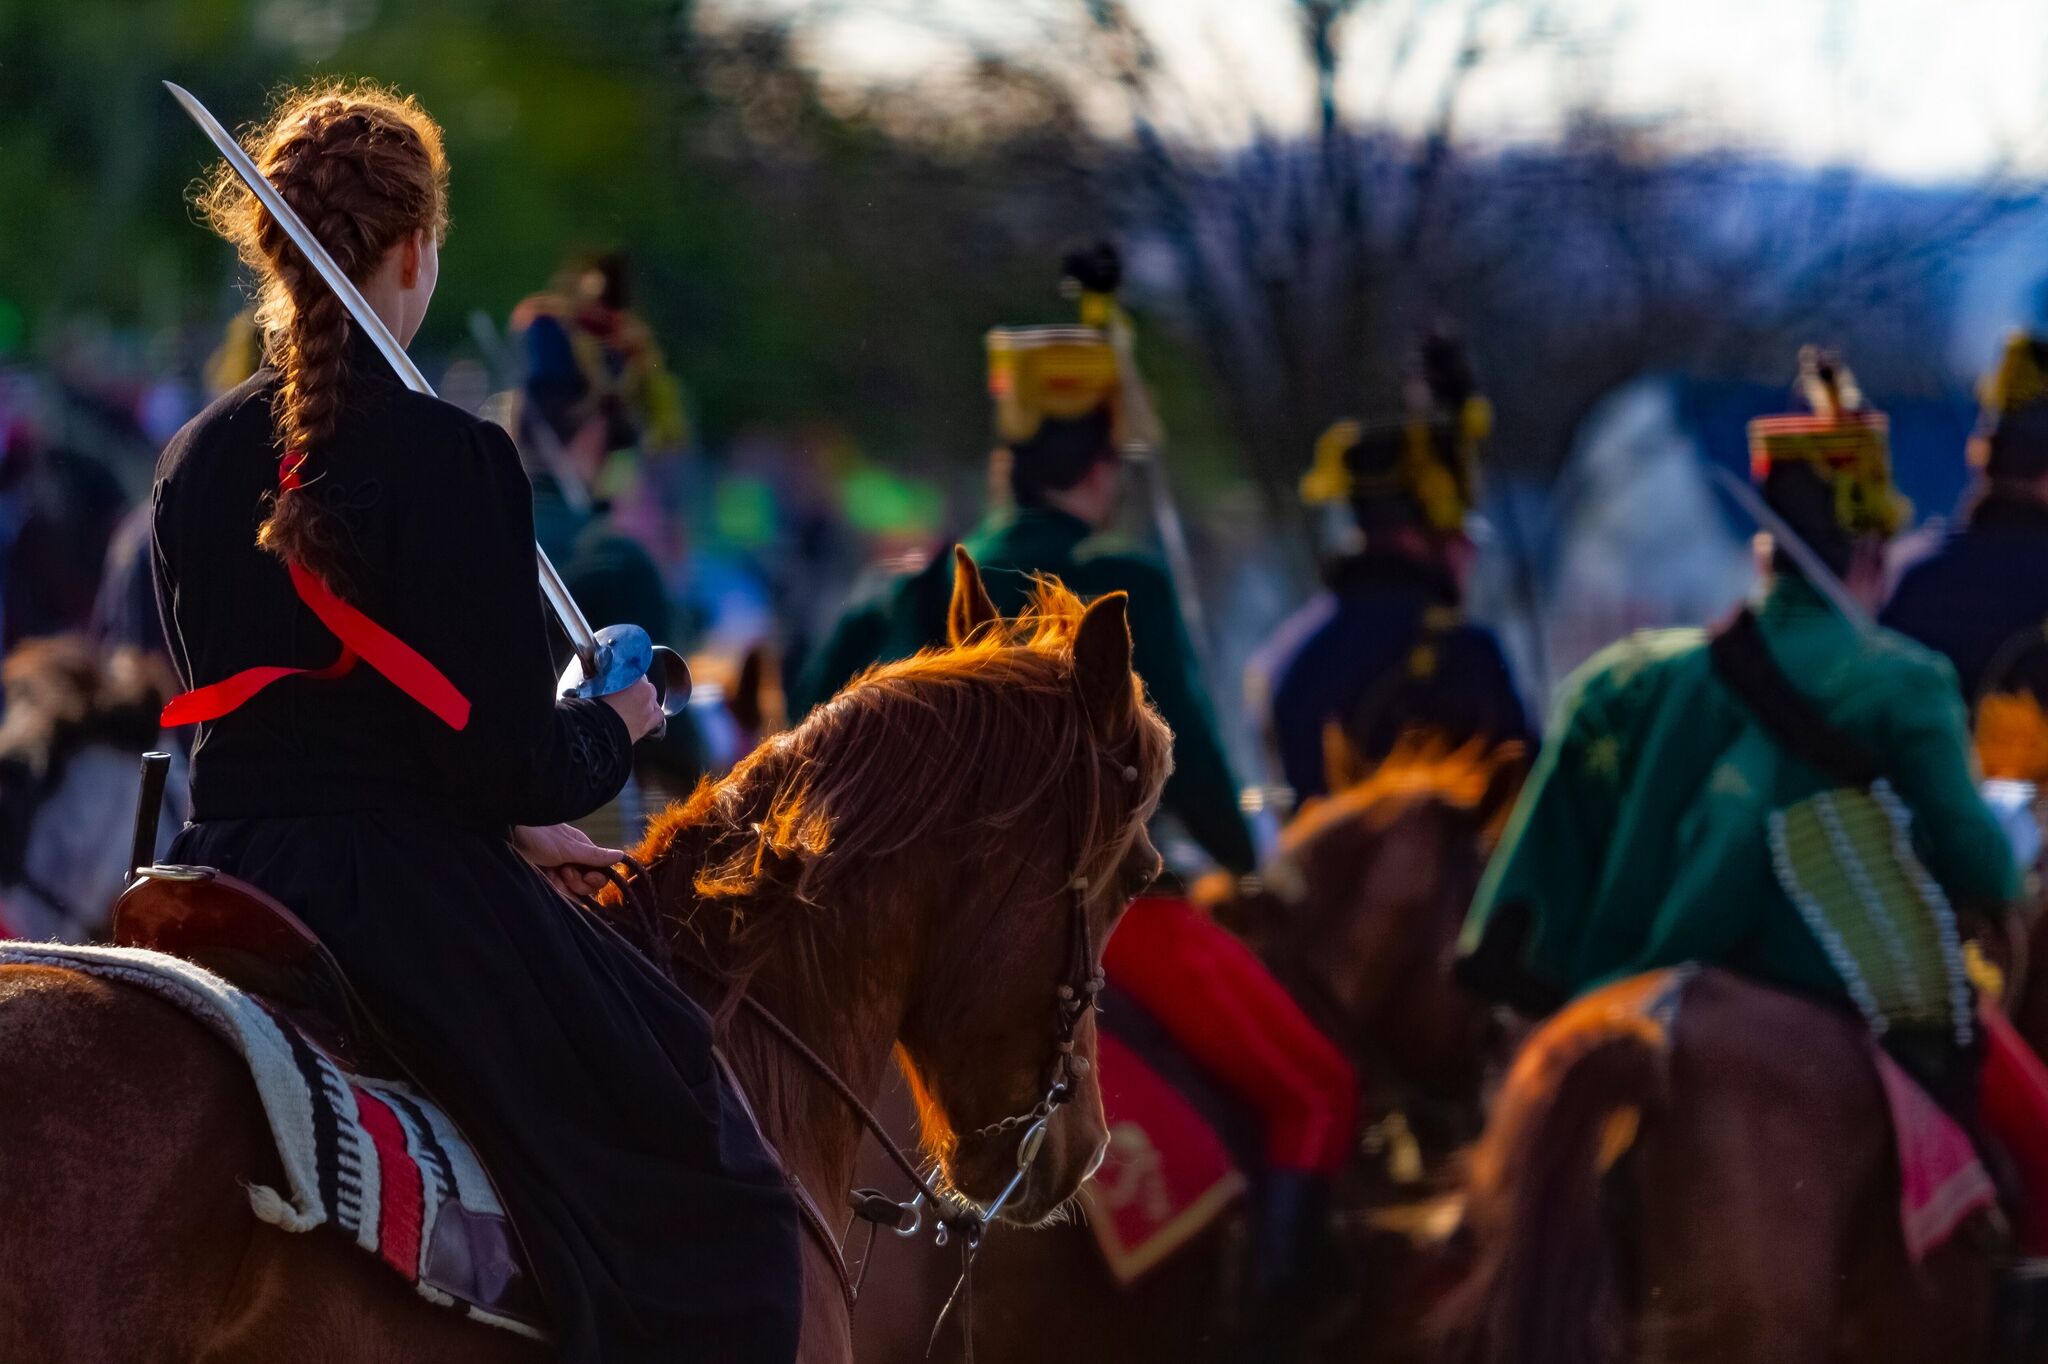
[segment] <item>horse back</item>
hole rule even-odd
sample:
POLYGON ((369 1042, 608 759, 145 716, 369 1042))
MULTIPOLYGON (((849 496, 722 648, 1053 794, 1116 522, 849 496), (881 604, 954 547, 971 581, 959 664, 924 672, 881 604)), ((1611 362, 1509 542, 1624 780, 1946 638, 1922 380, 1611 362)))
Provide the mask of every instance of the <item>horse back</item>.
POLYGON ((273 1158, 252 1090, 231 1056, 194 1021, 154 998, 58 969, 0 966, 0 1092, 10 1096, 0 1111, 0 1313, 0 1359, 191 1358, 229 1304, 254 1222, 241 1181, 267 1178, 273 1158))
POLYGON ((481 1328, 426 1303, 360 1251, 325 1230, 293 1236, 257 1222, 247 1199, 250 1184, 275 1185, 282 1177, 266 1121, 242 1063, 194 1019, 150 995, 59 968, 0 965, 0 1141, 0 1344, 0 1360, 202 1359, 215 1364, 290 1358, 309 1361, 530 1360, 540 1355, 532 1343, 481 1328))
POLYGON ((1888 1108, 1862 1023, 1844 1012, 1716 970, 1638 976, 1583 997, 1537 1030, 1516 1061, 1473 1162, 1472 1227, 1478 1239, 1477 1271, 1458 1302, 1457 1335, 1488 1364, 1601 1364, 1625 1358, 1685 1361, 1939 1360, 1972 1357, 1967 1344, 1982 1329, 1987 1269, 1978 1250, 1960 1237, 1916 1269, 1906 1254, 1900 1224, 1900 1189, 1888 1108))
POLYGON ((1861 1020, 1843 1010, 1718 971, 1704 971, 1692 982, 1675 1019, 1663 1114, 1645 1133, 1628 1171, 1637 1254, 1632 1258, 1639 1337, 1652 1358, 1929 1360, 1969 1358, 1987 1322, 1989 1270, 1976 1239, 1959 1236, 1916 1267, 1907 1254, 1900 1222, 1900 1174, 1891 1118, 1870 1038, 1861 1020))

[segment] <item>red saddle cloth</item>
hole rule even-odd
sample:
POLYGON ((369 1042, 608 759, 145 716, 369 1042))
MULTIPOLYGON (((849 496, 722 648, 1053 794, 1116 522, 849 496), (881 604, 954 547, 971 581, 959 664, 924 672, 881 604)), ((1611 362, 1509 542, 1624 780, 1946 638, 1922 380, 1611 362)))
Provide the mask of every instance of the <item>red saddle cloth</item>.
POLYGON ((1350 1062, 1313 1024, 1244 944, 1185 899, 1152 895, 1135 901, 1105 947, 1104 964, 1112 992, 1105 1006, 1100 1069, 1112 1140, 1105 1165, 1093 1182, 1091 1223, 1114 1274, 1127 1283, 1165 1259, 1213 1221, 1246 1187, 1245 1163, 1329 1173, 1343 1165, 1356 1124, 1356 1075, 1350 1062), (1231 1119, 1248 1117, 1258 1133, 1247 1143, 1231 1119))
POLYGON ((1204 1230, 1247 1189, 1247 1180, 1210 1122, 1132 1048, 1108 1030, 1099 1035, 1098 1066, 1110 1137, 1106 1158, 1091 1181, 1083 1186, 1089 1212, 1088 1223, 1116 1280, 1127 1285, 1155 1267, 1204 1230))

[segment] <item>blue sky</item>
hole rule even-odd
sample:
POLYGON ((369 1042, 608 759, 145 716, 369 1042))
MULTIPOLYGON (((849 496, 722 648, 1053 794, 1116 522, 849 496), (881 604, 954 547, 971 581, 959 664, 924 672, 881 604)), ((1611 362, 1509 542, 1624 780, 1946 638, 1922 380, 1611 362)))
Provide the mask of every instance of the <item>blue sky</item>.
MULTIPOLYGON (((2048 174, 2048 4, 2038 0, 1366 0, 1346 32, 1345 102, 1354 111, 1414 127, 1431 116, 1456 53, 1469 33, 1485 56, 1459 94, 1459 126, 1466 137, 1521 141, 1551 136, 1574 109, 1588 106, 1654 126, 1675 148, 1736 145, 1810 164, 1851 162, 1909 182, 1970 179, 1996 168, 2048 174)), ((1059 46, 1040 22, 1079 12, 1082 0, 726 0, 727 9, 779 10, 803 16, 806 50, 820 68, 846 83, 944 83, 970 42, 1058 60, 1059 46)), ((1310 114, 1292 0, 1130 0, 1187 97, 1174 115, 1196 136, 1226 142, 1242 136, 1254 118, 1280 128, 1305 126, 1310 114)))

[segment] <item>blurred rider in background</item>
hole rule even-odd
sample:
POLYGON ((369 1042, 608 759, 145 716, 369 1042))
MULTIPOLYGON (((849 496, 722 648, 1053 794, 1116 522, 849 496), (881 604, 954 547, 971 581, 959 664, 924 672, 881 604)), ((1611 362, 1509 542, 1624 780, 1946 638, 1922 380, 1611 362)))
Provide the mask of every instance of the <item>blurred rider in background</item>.
POLYGON ((1491 430, 1491 412, 1457 340, 1432 332, 1419 345, 1406 381, 1406 416, 1371 427, 1349 420, 1334 423, 1317 444, 1314 465, 1301 481, 1304 502, 1344 516, 1339 552, 1325 564, 1325 589, 1281 625, 1247 667, 1247 689, 1255 709, 1263 714, 1286 781, 1297 802, 1327 793, 1325 729, 1335 725, 1369 767, 1384 758, 1404 734, 1425 733, 1455 748, 1475 739, 1487 745, 1532 739, 1531 727, 1499 643, 1489 629, 1465 620, 1460 606, 1474 551, 1465 527, 1474 499, 1477 451, 1491 430))

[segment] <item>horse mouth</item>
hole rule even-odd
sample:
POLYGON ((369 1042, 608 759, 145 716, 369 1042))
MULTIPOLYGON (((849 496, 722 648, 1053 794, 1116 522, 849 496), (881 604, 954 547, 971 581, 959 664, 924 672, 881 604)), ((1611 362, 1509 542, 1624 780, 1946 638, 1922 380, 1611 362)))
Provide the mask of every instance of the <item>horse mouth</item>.
POLYGON ((994 1221, 1013 1226, 1038 1226, 1062 1220, 1078 1199, 1081 1189, 1108 1158, 1111 1136, 1100 1127, 1091 1132, 1049 1124, 1028 1158, 1019 1144, 1028 1138, 1014 1133, 977 1132, 956 1143, 942 1169, 949 1191, 986 1212, 995 1208, 994 1221), (1025 1161, 1020 1179, 1019 1160, 1025 1161))
POLYGON ((1007 1225, 1025 1228, 1039 1227, 1057 1219, 1062 1209, 1071 1204, 1073 1193, 1061 1198, 1054 1198, 1042 1171, 1034 1170, 1026 1176, 1024 1182, 997 1219, 1007 1225))
MULTIPOLYGON (((1029 1169, 992 1220, 1006 1226, 1031 1228, 1062 1220, 1076 1200, 1080 1189, 1102 1159, 1104 1151, 1098 1150, 1089 1162, 1087 1170, 1072 1178, 1057 1177, 1044 1162, 1029 1169)), ((1015 1173, 1015 1166, 1006 1158, 999 1163, 989 1162, 996 1173, 968 1172, 955 1167, 947 1184, 950 1191, 986 1213, 1001 1195, 1015 1173)))

